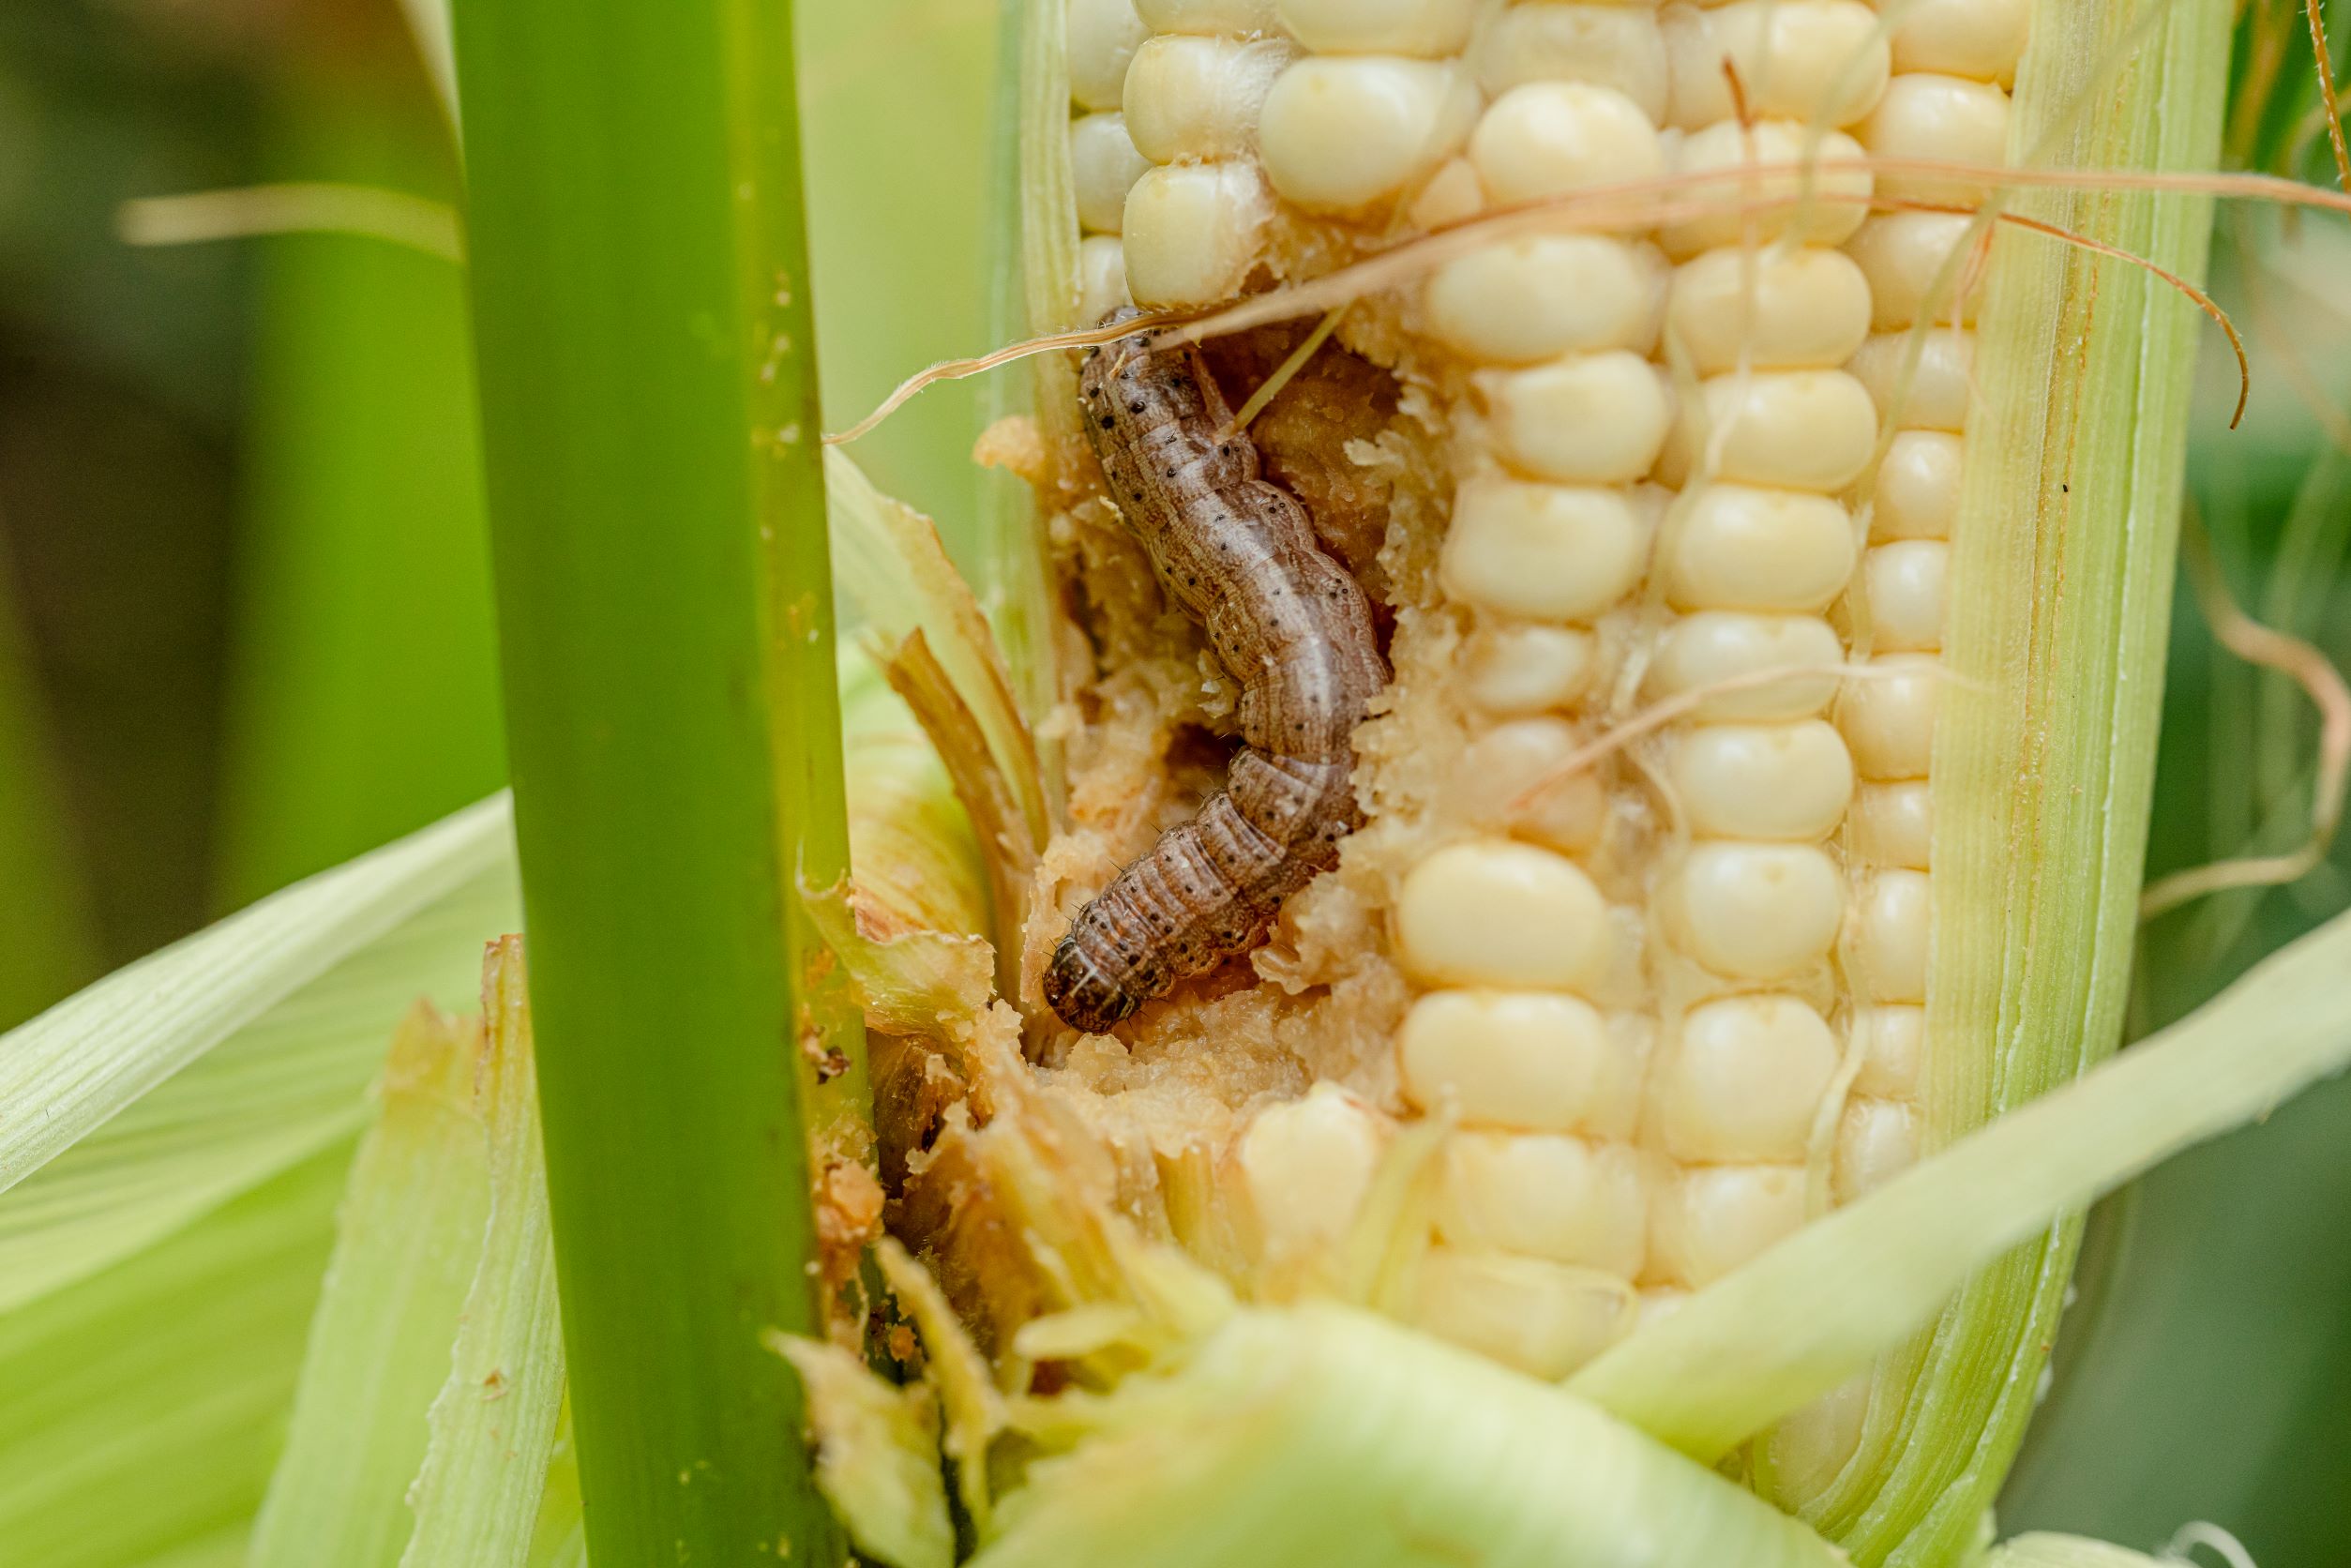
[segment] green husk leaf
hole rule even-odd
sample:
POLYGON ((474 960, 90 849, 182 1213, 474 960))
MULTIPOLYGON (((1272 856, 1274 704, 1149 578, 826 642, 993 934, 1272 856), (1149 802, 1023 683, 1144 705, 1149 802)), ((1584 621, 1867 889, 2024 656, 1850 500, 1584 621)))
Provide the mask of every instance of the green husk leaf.
POLYGON ((1831 1567, 1842 1560, 1824 1541, 1741 1488, 1574 1396, 1353 1308, 1313 1304, 1237 1312, 1172 1374, 1137 1376, 1073 1412, 1094 1430, 1076 1452, 1032 1463, 1026 1485, 1002 1503, 1002 1533, 974 1559, 974 1568, 1023 1568, 1117 1562, 1123 1568, 1317 1568, 1338 1562, 1352 1568, 1564 1568, 1706 1563, 1831 1567))
POLYGON ((807 1392, 811 1428, 818 1443, 816 1480, 862 1553, 894 1568, 952 1568, 956 1540, 942 1475, 938 1400, 927 1384, 895 1387, 872 1374, 854 1354, 826 1342, 771 1333, 767 1343, 791 1362, 807 1392))
POLYGON ((527 1560, 563 1407, 565 1364, 545 1167, 539 1136, 535 1070, 520 939, 508 937, 493 944, 484 971, 483 994, 488 1049, 482 1064, 482 1097, 489 1136, 489 1219, 477 1270, 468 1289, 447 1378, 430 1412, 430 1440, 412 1493, 416 1528, 401 1561, 408 1568, 431 1568, 461 1562, 472 1568, 518 1568, 527 1560))
POLYGON ((1854 1203, 1809 1226, 1604 1354, 1570 1380, 1568 1387, 1693 1456, 1708 1461, 1861 1369, 1932 1314, 1973 1270, 2049 1223, 2173 1153, 2264 1115, 2301 1089, 2351 1064, 2351 914, 2285 948, 2206 1008, 2075 1082, 2010 1113, 1854 1203))
POLYGON ((0 1040, 0 1310, 24 1303, 117 1261, 321 1150, 354 1136, 369 1114, 365 1094, 392 1028, 419 994, 448 1006, 473 995, 481 940, 520 925, 506 799, 500 795, 362 859, 297 885, 98 983, 0 1040))
POLYGON ((253 1533, 250 1568, 304 1568, 328 1561, 339 1568, 388 1568, 399 1561, 414 1525, 405 1496, 427 1447, 426 1410, 449 1373, 449 1348, 480 1254, 490 1199, 486 1131, 473 1088, 482 1054, 480 1028, 419 1007, 396 1033, 382 1084, 377 1120, 360 1144, 338 1218, 338 1240, 309 1337, 289 1434, 253 1533))

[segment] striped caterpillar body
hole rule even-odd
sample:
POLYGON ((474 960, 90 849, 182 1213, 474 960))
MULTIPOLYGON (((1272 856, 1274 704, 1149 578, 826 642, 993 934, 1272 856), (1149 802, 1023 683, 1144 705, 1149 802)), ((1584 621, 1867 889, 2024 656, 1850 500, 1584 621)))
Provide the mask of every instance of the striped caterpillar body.
POLYGON ((1083 908, 1054 953, 1042 980, 1047 1002, 1064 1022, 1090 1033, 1102 1033, 1184 977, 1204 972, 1261 941, 1285 899, 1337 860, 1338 843, 1359 822, 1351 788, 1351 734, 1387 678, 1366 597, 1350 574, 1322 550, 1297 497, 1259 476, 1258 454, 1247 436, 1230 431, 1231 413, 1195 349, 1138 337, 1089 351, 1081 379, 1082 415, 1115 504, 1174 602, 1206 632, 1213 653, 1243 689, 1238 710, 1243 746, 1231 763, 1226 787, 1083 908))

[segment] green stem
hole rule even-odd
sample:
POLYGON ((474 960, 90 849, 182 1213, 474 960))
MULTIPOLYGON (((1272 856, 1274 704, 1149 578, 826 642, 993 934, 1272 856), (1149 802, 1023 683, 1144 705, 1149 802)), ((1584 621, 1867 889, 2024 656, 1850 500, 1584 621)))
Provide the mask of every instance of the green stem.
POLYGON ((809 314, 786 0, 649 0, 583 8, 567 0, 477 0, 458 9, 485 452, 552 1215, 590 1552, 599 1563, 839 1562, 841 1543, 809 1480, 797 1382, 759 1334, 820 1329, 802 1059, 835 1044, 803 1010, 812 952, 783 897, 787 873, 837 866, 845 853, 831 703, 806 673, 833 668, 809 314), (779 780, 772 715, 794 728, 779 780))

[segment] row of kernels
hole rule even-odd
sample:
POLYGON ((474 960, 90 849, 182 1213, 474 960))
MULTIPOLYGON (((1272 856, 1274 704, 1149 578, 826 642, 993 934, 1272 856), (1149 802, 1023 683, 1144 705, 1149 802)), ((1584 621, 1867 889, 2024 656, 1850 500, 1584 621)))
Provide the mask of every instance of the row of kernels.
POLYGON ((1080 235, 1077 279, 1078 322, 1090 325, 1129 300, 1121 232, 1129 190, 1148 167, 1130 134, 1120 106, 1127 67, 1149 33, 1132 0, 1070 0, 1066 15, 1067 62, 1074 116, 1068 129, 1071 179, 1080 235))

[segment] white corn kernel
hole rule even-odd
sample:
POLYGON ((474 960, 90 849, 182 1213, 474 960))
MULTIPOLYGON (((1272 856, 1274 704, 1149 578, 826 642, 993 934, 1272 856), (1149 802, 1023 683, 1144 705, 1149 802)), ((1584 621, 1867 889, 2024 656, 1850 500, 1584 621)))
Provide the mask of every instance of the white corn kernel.
POLYGON ((1525 369, 1480 372, 1472 382, 1490 415, 1497 449, 1510 464, 1537 477, 1578 484, 1622 484, 1643 478, 1656 461, 1671 426, 1671 405, 1663 371, 1637 354, 1618 351, 1569 357, 1525 369))
POLYGON ((1907 0, 1890 20, 1893 25, 1892 58, 1896 68, 1905 72, 1930 71, 2006 83, 2012 83, 2029 33, 2030 0, 1907 0))
POLYGON ((1813 1497, 1826 1492, 1859 1448, 1876 1380, 1874 1372, 1864 1372, 1783 1419, 1763 1437, 1779 1486, 1787 1488, 1787 1495, 1813 1497))
POLYGON ((1272 205, 1255 166, 1238 161, 1168 167, 1148 171, 1129 192, 1122 227, 1127 284, 1138 303, 1156 307, 1200 305, 1233 297, 1259 259, 1261 234, 1272 214, 1272 205))
POLYGON ((1797 976, 1818 963, 1833 946, 1845 910, 1845 882, 1831 857, 1814 846, 1710 841, 1692 846, 1666 893, 1666 923, 1677 947, 1707 969, 1733 979, 1772 981, 1797 976))
POLYGON ((1664 148, 1654 126, 1632 98, 1614 89, 1579 82, 1536 82, 1511 88, 1487 108, 1469 141, 1469 155, 1493 200, 1507 205, 1565 195, 1584 187, 1635 180, 1660 174, 1665 167, 1664 148))
POLYGON ((1707 10, 1673 5, 1659 15, 1670 62, 1670 96, 1666 123, 1690 131, 1741 116, 1741 104, 1731 91, 1728 69, 1736 69, 1750 116, 1839 128, 1861 120, 1874 108, 1888 84, 1890 48, 1876 15, 1859 0, 1734 0, 1707 10))
POLYGON ((1153 33, 1245 37, 1270 33, 1279 26, 1273 0, 1134 0, 1138 14, 1153 33))
POLYGON ((1668 99, 1668 56, 1654 12, 1643 5, 1526 3, 1490 11, 1470 45, 1469 58, 1481 87, 1494 97, 1531 82, 1579 82, 1618 90, 1635 104, 1651 123, 1663 120, 1668 99))
POLYGON ((1947 432, 1905 430, 1894 434, 1877 472, 1873 491, 1872 539, 1949 538, 1958 508, 1963 470, 1964 446, 1960 436, 1947 432))
POLYGON ((1832 1191, 1836 1203, 1850 1203, 1917 1162, 1918 1153, 1917 1115, 1910 1106, 1899 1102, 1862 1099, 1847 1104, 1840 1123, 1833 1166, 1832 1191))
POLYGON ((1844 505, 1827 495, 1728 484, 1710 484, 1683 497, 1681 516, 1669 530, 1665 568, 1670 603, 1680 610, 1734 609, 1813 612, 1824 609, 1846 591, 1855 564, 1854 526, 1844 505))
POLYGON ((1465 1125, 1531 1132, 1592 1133, 1620 1122, 1638 1071, 1638 1060, 1595 1009, 1578 998, 1547 992, 1446 989, 1419 998, 1397 1033, 1398 1064, 1402 1090, 1412 1106, 1430 1112, 1451 1109, 1465 1125))
POLYGON ((1847 135, 1773 120, 1746 128, 1730 120, 1682 137, 1672 158, 1676 173, 1709 177, 1677 193, 1676 200, 1702 204, 1703 214, 1662 229, 1659 239, 1670 254, 1680 256, 1735 244, 1775 241, 1791 235, 1803 243, 1835 246, 1848 239, 1866 215, 1873 184, 1869 170, 1854 166, 1866 157, 1861 145, 1847 135), (1745 171, 1807 163, 1816 167, 1764 175, 1745 171))
POLYGON ((1501 839, 1483 839, 1447 846, 1422 859, 1404 878, 1396 903, 1398 956, 1407 973, 1420 984, 1535 988, 1585 991, 1606 971, 1611 935, 1606 904, 1589 876, 1572 861, 1548 850, 1501 839))
POLYGON ((1606 820, 1606 795, 1589 766, 1570 773, 1560 770, 1582 746, 1582 734, 1567 720, 1547 716, 1513 720, 1500 725, 1467 745, 1450 771, 1443 803, 1450 814, 1467 824, 1528 839, 1568 853, 1587 850, 1597 841, 1606 820))
POLYGON ((1806 1217, 1806 1171, 1802 1166, 1733 1165, 1685 1168, 1661 1184, 1654 1197, 1650 1261, 1652 1277, 1694 1288, 1709 1285, 1801 1227, 1806 1217))
POLYGON ((1564 706, 1586 691, 1596 671, 1599 655, 1596 637, 1587 630, 1537 624, 1517 623, 1481 626, 1470 637, 1464 656, 1465 692, 1469 701, 1487 712, 1504 715, 1532 714, 1564 706))
POLYGON ((1841 735, 1824 720, 1807 719, 1789 724, 1716 724, 1695 726, 1675 742, 1669 775, 1693 834, 1698 837, 1814 843, 1830 836, 1844 818, 1854 792, 1853 766, 1841 735))
POLYGON ((1925 1015, 1922 1007, 1904 1005, 1866 1007, 1858 1014, 1854 1027, 1861 1035, 1861 1063, 1851 1091, 1856 1095, 1885 1099, 1916 1100, 1925 1085, 1925 1015))
POLYGON ((1861 268, 1842 251, 1823 247, 1753 249, 1732 247, 1707 252, 1676 269, 1666 314, 1667 331, 1701 376, 1746 367, 1755 369, 1825 369, 1842 366, 1867 338, 1872 296, 1861 268))
POLYGON ((1963 431, 1971 397, 1975 333, 1971 331, 1936 327, 1920 338, 1908 330, 1875 335, 1853 358, 1851 371, 1868 389, 1884 423, 1895 429, 1924 429, 1956 432, 1963 431))
POLYGON ((1303 1098, 1272 1107, 1257 1115, 1241 1141, 1238 1159, 1269 1253, 1289 1254, 1337 1240, 1346 1230, 1368 1188, 1386 1139, 1382 1119, 1365 1103, 1331 1082, 1317 1082, 1303 1098))
POLYGON ((1625 1280, 1593 1270, 1504 1254, 1442 1246, 1430 1249, 1419 1263, 1412 1321, 1425 1332, 1546 1381, 1560 1380, 1631 1332, 1638 1314, 1635 1296, 1625 1280))
POLYGON ((1654 342, 1666 285, 1666 264, 1654 247, 1596 234, 1556 234, 1506 241, 1447 263, 1430 277, 1424 297, 1429 334, 1472 360, 1501 364, 1530 364, 1572 354, 1620 348, 1646 354, 1654 342))
POLYGON ((1126 285, 1123 244, 1117 235, 1100 234, 1088 236, 1080 242, 1078 257, 1079 293, 1079 322, 1089 324, 1101 322, 1112 310, 1133 303, 1126 285))
POLYGON ((1861 864, 1925 870, 1929 867, 1931 849, 1931 787, 1925 779, 1865 785, 1857 793, 1851 811, 1852 856, 1861 864))
MULTIPOLYGON (((1861 142, 1876 157, 1891 159, 1918 159, 1996 165, 2005 162, 2010 99, 1999 86, 1946 75, 1916 72, 1893 77, 1877 107, 1858 131, 1861 142)), ((1966 204, 1981 204, 1988 192, 1982 183, 1922 176, 1882 175, 1878 183, 1882 193, 1923 201, 1966 204)))
POLYGON ((1086 111, 1103 111, 1119 109, 1123 80, 1129 61, 1150 34, 1132 0, 1067 0, 1066 61, 1073 99, 1086 111))
POLYGON ((1665 484, 1680 485, 1696 474, 1717 480, 1829 493, 1843 490, 1861 475, 1874 454, 1878 426, 1877 411, 1864 384, 1843 369, 1733 372, 1707 379, 1693 405, 1685 405, 1659 472, 1665 484))
POLYGON ((1273 188, 1304 209, 1349 213, 1384 200, 1443 163, 1464 143, 1478 109, 1476 90, 1457 66, 1386 56, 1317 56, 1298 60, 1278 78, 1262 107, 1258 146, 1273 188))
POLYGON ((1440 583, 1450 598, 1520 618, 1561 622, 1587 620, 1615 604, 1636 584, 1647 557, 1650 530, 1631 497, 1618 490, 1480 477, 1459 486, 1440 560, 1440 583))
POLYGON ((1699 718, 1794 719, 1820 712, 1836 697, 1845 648, 1833 627, 1816 616, 1766 614, 1739 611, 1704 611, 1680 617, 1662 637, 1647 680, 1653 696, 1664 698, 1704 690, 1709 692, 1695 711, 1699 718), (1717 688, 1782 668, 1792 671, 1760 684, 1717 688))
POLYGON ((1477 216, 1485 206, 1484 191, 1473 167, 1466 158, 1456 155, 1446 161, 1423 183, 1406 212, 1410 226, 1424 232, 1449 227, 1477 216))
POLYGON ((1931 930, 1931 885, 1929 874, 1901 867, 1876 870, 1866 879, 1853 911, 1853 941, 1847 962, 1859 988, 1874 1001, 1918 1003, 1925 1001, 1931 930))
POLYGON ((1877 652, 1931 652, 1940 649, 1946 608, 1949 545, 1937 540, 1905 540, 1879 546, 1869 550, 1864 566, 1864 589, 1868 609, 1872 648, 1877 652))
POLYGON ((1846 249, 1867 279, 1874 328, 1880 330, 1906 328, 1923 319, 1949 325, 1956 313, 1960 324, 1973 324, 1981 302, 1983 280, 1969 257, 1979 231, 1979 219, 1965 213, 1899 212, 1871 218, 1856 233, 1846 249))
POLYGON ((1941 681, 1940 662, 1929 655, 1894 655, 1870 660, 1872 674, 1847 682, 1838 700, 1837 721, 1852 753, 1859 776, 1870 780, 1922 779, 1928 776, 1936 713, 1941 681))
POLYGON ((1079 221, 1083 229, 1113 236, 1120 231, 1128 190, 1150 166, 1128 135, 1123 114, 1115 112, 1088 114, 1072 122, 1070 135, 1073 181, 1079 221))
POLYGON ((1648 1184, 1644 1159, 1635 1150, 1619 1143, 1595 1143, 1571 1137, 1468 1131, 1447 1140, 1436 1220, 1438 1232, 1444 1242, 1468 1248, 1487 1248, 1609 1271, 1629 1280, 1639 1273, 1644 1256, 1648 1217, 1648 1184))
POLYGON ((1440 59, 1460 53, 1467 42, 1480 0, 1275 0, 1280 21, 1305 48, 1321 53, 1350 54, 1394 54, 1440 59))
POLYGON ((1817 1011, 1796 997, 1752 994, 1703 1004, 1686 1016, 1659 1065, 1654 1090, 1659 1135, 1667 1153, 1680 1159, 1708 1163, 1804 1160, 1816 1119, 1841 1061, 1838 1043, 1817 1011))
POLYGON ((1246 157, 1255 152, 1259 113, 1274 81, 1296 55, 1295 48, 1277 38, 1248 40, 1171 35, 1153 38, 1138 50, 1127 70, 1123 101, 1126 128, 1141 157, 1156 163, 1246 157))

